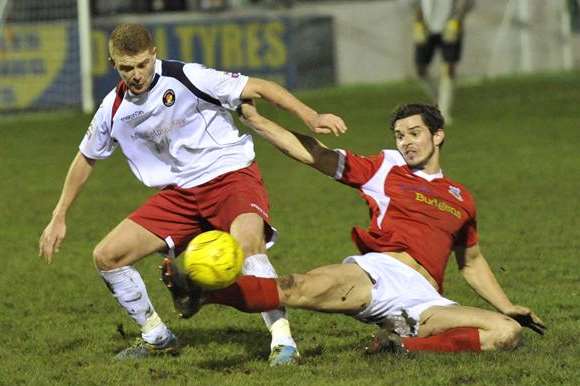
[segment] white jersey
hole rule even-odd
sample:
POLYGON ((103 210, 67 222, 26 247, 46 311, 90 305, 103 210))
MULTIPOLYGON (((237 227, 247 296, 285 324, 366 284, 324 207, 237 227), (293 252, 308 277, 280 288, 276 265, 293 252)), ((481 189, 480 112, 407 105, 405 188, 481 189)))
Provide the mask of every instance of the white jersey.
POLYGON ((423 19, 429 31, 434 34, 442 33, 447 22, 453 14, 454 6, 454 0, 421 0, 420 3, 423 19))
POLYGON ((139 95, 133 95, 122 82, 105 97, 79 147, 82 154, 91 159, 103 159, 109 157, 118 145, 122 150, 134 175, 146 186, 160 188, 170 185, 187 188, 203 184, 222 174, 249 166, 255 157, 252 137, 246 134, 241 135, 235 126, 229 110, 234 110, 241 104, 240 95, 248 80, 247 76, 208 69, 199 64, 156 60, 154 79, 148 91, 139 95))

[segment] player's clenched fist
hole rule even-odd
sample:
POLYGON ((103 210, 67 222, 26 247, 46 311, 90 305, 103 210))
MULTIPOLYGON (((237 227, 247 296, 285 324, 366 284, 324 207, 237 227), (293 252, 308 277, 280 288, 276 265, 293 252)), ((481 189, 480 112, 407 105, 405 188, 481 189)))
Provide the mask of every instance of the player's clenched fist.
POLYGON ((309 124, 310 128, 314 133, 321 134, 329 134, 331 133, 337 136, 345 133, 348 129, 342 118, 339 117, 333 114, 318 114, 314 120, 309 124))

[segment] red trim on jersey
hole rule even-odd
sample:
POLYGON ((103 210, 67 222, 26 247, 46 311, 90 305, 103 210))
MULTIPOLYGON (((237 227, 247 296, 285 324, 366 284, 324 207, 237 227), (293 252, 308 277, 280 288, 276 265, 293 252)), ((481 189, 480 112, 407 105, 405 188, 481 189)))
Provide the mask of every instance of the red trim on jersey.
POLYGON ((116 96, 112 107, 111 122, 111 127, 113 123, 113 119, 118 109, 124 98, 124 96, 128 88, 126 84, 123 80, 120 80, 117 85, 115 90, 116 96))

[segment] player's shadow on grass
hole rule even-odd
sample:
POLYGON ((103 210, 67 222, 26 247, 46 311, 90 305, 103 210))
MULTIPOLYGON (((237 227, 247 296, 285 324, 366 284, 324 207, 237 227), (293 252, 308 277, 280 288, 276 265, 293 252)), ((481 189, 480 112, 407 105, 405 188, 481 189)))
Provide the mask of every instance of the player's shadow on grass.
POLYGON ((201 327, 197 328, 176 328, 175 331, 180 340, 180 344, 185 348, 189 347, 198 350, 211 350, 207 346, 218 344, 238 345, 244 348, 245 354, 232 353, 225 355, 218 360, 205 360, 198 364, 199 367, 215 370, 220 370, 231 368, 244 367, 247 362, 255 360, 260 361, 266 361, 269 355, 270 337, 267 330, 261 329, 230 327, 220 328, 201 327))
MULTIPOLYGON (((247 364, 254 362, 267 364, 269 355, 270 335, 265 329, 257 327, 229 327, 185 326, 173 326, 172 330, 178 336, 183 356, 188 356, 188 351, 192 350, 197 353, 209 353, 200 356, 205 359, 197 360, 196 366, 214 371, 250 371, 247 364), (216 345, 235 346, 242 348, 242 352, 238 349, 217 349, 220 355, 216 355, 216 345)), ((364 346, 370 342, 370 334, 366 331, 361 331, 346 327, 342 329, 340 323, 333 321, 328 324, 324 334, 321 334, 319 329, 310 330, 304 327, 299 341, 302 363, 314 365, 326 356, 332 358, 341 353, 349 352, 365 358, 364 346)), ((124 333, 123 326, 119 325, 116 331, 128 342, 133 335, 124 333)))
MULTIPOLYGON (((200 328, 175 328, 174 332, 179 336, 181 346, 185 348, 189 347, 198 350, 213 350, 207 346, 221 343, 240 346, 244 348, 244 354, 232 353, 226 354, 217 359, 209 359, 199 362, 197 366, 211 370, 221 370, 246 368, 247 363, 255 361, 267 363, 269 355, 270 335, 262 329, 232 327, 220 328, 202 327, 200 328)), ((360 348, 347 343, 326 348, 321 340, 303 345, 300 351, 303 359, 308 362, 324 355, 325 351, 330 350, 334 352, 351 351, 361 351, 360 348)))

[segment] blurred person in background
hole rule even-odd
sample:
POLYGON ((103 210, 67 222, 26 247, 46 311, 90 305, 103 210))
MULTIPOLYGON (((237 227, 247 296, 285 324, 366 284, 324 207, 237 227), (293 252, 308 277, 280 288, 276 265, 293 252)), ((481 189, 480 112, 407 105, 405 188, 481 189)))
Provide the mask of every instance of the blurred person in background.
POLYGON ((414 18, 413 35, 415 46, 415 60, 416 70, 422 86, 432 101, 437 104, 446 120, 448 125, 452 123, 451 113, 454 93, 454 81, 456 74, 456 67, 461 58, 464 33, 464 20, 466 15, 472 8, 475 0, 413 0, 413 7, 415 14, 414 18), (432 78, 429 73, 429 66, 433 59, 437 48, 441 51, 443 61, 438 79, 432 78))

